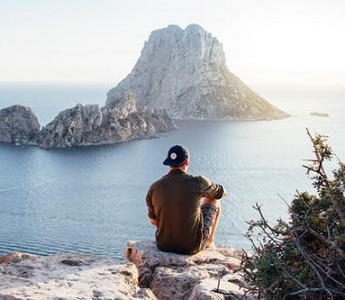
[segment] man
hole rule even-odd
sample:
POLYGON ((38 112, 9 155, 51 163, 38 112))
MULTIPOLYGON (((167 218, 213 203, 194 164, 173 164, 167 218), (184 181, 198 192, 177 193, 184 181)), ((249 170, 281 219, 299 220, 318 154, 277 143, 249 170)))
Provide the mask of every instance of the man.
POLYGON ((178 145, 174 145, 168 152, 168 156, 162 163, 170 167, 169 173, 152 184, 148 191, 146 198, 148 213, 151 223, 157 227, 155 235, 158 249, 165 251, 186 254, 194 254, 208 247, 214 246, 214 238, 219 220, 221 208, 219 199, 227 195, 226 190, 219 184, 212 183, 208 178, 201 176, 193 176, 186 173, 189 165, 189 152, 184 146, 178 145))

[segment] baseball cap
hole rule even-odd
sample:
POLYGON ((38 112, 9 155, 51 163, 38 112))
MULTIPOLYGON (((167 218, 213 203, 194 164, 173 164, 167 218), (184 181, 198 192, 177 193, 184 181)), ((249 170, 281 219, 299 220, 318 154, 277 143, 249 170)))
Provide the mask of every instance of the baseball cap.
POLYGON ((177 167, 183 165, 184 161, 189 158, 189 153, 186 147, 185 147, 181 145, 175 145, 169 149, 167 157, 163 162, 164 165, 172 166, 173 167, 177 167))

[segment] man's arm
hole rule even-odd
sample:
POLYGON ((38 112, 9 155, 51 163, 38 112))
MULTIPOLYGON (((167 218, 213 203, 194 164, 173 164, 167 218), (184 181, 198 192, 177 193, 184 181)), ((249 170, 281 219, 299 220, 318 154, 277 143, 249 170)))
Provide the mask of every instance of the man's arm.
POLYGON ((206 177, 200 176, 202 179, 204 188, 202 192, 202 196, 213 199, 220 199, 224 197, 228 194, 226 190, 222 185, 213 183, 206 177))
POLYGON ((156 216, 155 215, 153 206, 152 201, 152 189, 150 188, 146 196, 146 202, 148 210, 148 216, 151 224, 155 226, 157 226, 156 216))

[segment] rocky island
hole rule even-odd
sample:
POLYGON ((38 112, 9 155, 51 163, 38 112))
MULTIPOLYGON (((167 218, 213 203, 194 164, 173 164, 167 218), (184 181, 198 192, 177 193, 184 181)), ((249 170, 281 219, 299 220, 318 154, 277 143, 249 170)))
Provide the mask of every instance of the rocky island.
POLYGON ((130 95, 125 95, 125 97, 112 105, 107 105, 101 108, 97 105, 88 105, 84 106, 80 104, 71 109, 68 109, 62 112, 51 122, 44 127, 42 129, 36 137, 37 145, 42 148, 48 148, 99 145, 126 142, 136 139, 157 137, 159 133, 165 132, 169 130, 176 129, 176 125, 164 110, 155 109, 137 110, 134 98, 130 95))
POLYGON ((320 112, 311 112, 310 114, 311 116, 322 117, 329 117, 329 114, 328 113, 320 112))
POLYGON ((192 23, 184 30, 174 24, 165 28, 153 31, 142 49, 141 54, 132 71, 129 75, 107 94, 107 104, 110 104, 123 96, 126 92, 131 91, 135 97, 139 108, 165 108, 172 119, 245 120, 255 120, 278 119, 288 117, 288 114, 278 109, 253 91, 228 69, 222 44, 214 37, 200 26, 192 23))
POLYGON ((19 105, 15 105, 10 107, 0 110, 0 141, 9 143, 18 144, 35 144, 36 137, 40 130, 40 125, 37 118, 31 109, 31 108, 19 105))
POLYGON ((130 141, 136 139, 157 137, 161 133, 169 130, 176 129, 176 125, 164 110, 147 110, 138 112, 129 100, 124 106, 119 105, 115 107, 106 106, 101 108, 97 105, 84 105, 78 104, 73 108, 62 111, 58 115, 54 120, 41 129, 36 117, 30 108, 18 105, 12 106, 4 109, 0 111, 0 142, 6 142, 15 144, 34 145, 44 148, 59 148, 111 144, 130 141))
POLYGON ((84 106, 80 104, 59 113, 55 119, 42 128, 30 108, 16 105, 0 110, 0 141, 16 144, 36 145, 42 148, 58 148, 110 144, 125 142, 135 139, 158 137, 162 132, 177 129, 173 119, 222 120, 266 120, 284 118, 289 116, 258 95, 248 87, 237 77, 228 70, 222 44, 214 37, 198 25, 192 24, 184 30, 177 26, 173 25, 152 32, 148 40, 144 45, 140 56, 131 73, 116 86, 108 92, 104 107, 92 104, 84 106))

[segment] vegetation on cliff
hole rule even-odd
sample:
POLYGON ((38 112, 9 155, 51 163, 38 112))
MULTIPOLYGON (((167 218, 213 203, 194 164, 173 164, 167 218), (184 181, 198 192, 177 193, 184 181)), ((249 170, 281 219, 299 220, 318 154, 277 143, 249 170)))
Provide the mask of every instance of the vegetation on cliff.
POLYGON ((313 181, 313 186, 316 191, 316 195, 312 195, 307 192, 297 193, 289 208, 290 218, 288 223, 280 218, 275 226, 269 225, 263 214, 261 207, 257 204, 255 208, 261 216, 259 220, 249 222, 248 236, 252 243, 254 253, 250 256, 247 252, 241 264, 245 273, 245 279, 249 284, 248 290, 257 292, 259 296, 265 299, 345 299, 345 164, 338 160, 338 169, 332 171, 332 177, 325 164, 336 158, 331 148, 327 143, 327 137, 322 135, 313 136, 307 131, 313 145, 315 158, 308 161, 308 165, 304 166, 313 181))

